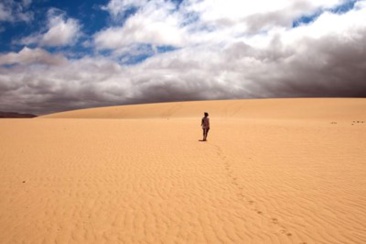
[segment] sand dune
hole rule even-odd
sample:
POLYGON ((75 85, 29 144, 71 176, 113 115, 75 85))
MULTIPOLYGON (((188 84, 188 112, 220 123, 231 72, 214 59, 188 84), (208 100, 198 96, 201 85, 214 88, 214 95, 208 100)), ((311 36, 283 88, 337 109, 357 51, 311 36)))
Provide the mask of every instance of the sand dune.
POLYGON ((217 118, 235 118, 258 119, 350 119, 359 116, 365 109, 365 99, 276 99, 232 100, 204 101, 196 102, 183 102, 120 106, 96 108, 70 111, 43 116, 45 118, 188 118, 200 116, 205 111, 209 111, 211 115, 217 118))
POLYGON ((366 243, 366 147, 366 99, 269 99, 265 100, 243 100, 153 104, 90 109, 60 113, 33 119, 0 120, 0 243, 297 243, 366 243), (198 142, 201 137, 200 119, 204 110, 210 113, 212 128, 207 142, 198 142))

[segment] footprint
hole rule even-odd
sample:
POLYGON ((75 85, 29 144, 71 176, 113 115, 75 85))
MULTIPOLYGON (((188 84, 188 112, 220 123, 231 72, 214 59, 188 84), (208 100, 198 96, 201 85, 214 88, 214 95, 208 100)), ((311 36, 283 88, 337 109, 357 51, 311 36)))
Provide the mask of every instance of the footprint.
POLYGON ((272 223, 277 224, 278 224, 278 220, 276 218, 272 218, 272 223))

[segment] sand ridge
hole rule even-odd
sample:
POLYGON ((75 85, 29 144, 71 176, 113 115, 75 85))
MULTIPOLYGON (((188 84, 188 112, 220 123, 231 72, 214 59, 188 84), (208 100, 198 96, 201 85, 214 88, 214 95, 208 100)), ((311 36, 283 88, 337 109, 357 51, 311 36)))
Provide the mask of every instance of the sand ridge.
POLYGON ((366 243, 366 232, 364 225, 366 218, 366 175, 365 158, 366 120, 362 111, 366 104, 366 99, 309 99, 312 109, 305 110, 307 98, 283 101, 261 100, 257 107, 262 111, 251 118, 245 108, 253 109, 255 101, 248 101, 251 106, 245 105, 245 101, 228 101, 220 105, 220 101, 174 104, 148 105, 144 116, 142 107, 124 113, 127 119, 117 119, 113 111, 126 108, 101 108, 94 110, 97 115, 92 116, 92 110, 87 111, 89 118, 81 111, 74 111, 61 116, 22 120, 0 120, 0 161, 1 165, 0 178, 0 243, 298 243, 366 243), (201 142, 200 117, 205 106, 210 109, 212 129, 207 142, 201 142), (153 117, 151 106, 164 106, 153 110, 153 117), (273 107, 283 107, 275 113, 273 107), (323 102, 321 106, 315 106, 319 101, 323 102))
POLYGON ((160 118, 190 118, 200 116, 205 111, 209 111, 211 115, 217 118, 235 118, 258 119, 307 119, 311 120, 328 119, 349 119, 354 116, 356 111, 364 111, 365 99, 331 99, 319 98, 309 99, 297 98, 295 99, 258 99, 236 100, 220 100, 192 102, 178 102, 150 104, 134 105, 116 106, 86 109, 62 112, 43 116, 41 118, 106 118, 110 119, 115 118, 160 118))

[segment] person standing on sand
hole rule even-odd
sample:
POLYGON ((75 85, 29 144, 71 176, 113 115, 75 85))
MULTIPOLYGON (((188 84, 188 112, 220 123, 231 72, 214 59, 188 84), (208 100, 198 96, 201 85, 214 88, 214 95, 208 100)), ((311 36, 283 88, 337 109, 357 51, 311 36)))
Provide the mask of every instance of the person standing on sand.
POLYGON ((203 140, 201 141, 207 141, 207 136, 210 129, 210 125, 209 118, 208 119, 209 114, 206 112, 205 111, 204 116, 202 119, 201 124, 203 131, 203 140))

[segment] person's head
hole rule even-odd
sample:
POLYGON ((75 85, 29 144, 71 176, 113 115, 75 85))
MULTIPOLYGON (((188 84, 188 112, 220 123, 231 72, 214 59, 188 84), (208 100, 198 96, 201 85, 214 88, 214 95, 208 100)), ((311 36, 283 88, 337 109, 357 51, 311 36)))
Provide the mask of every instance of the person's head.
POLYGON ((207 117, 210 115, 206 112, 204 112, 204 116, 207 117))

